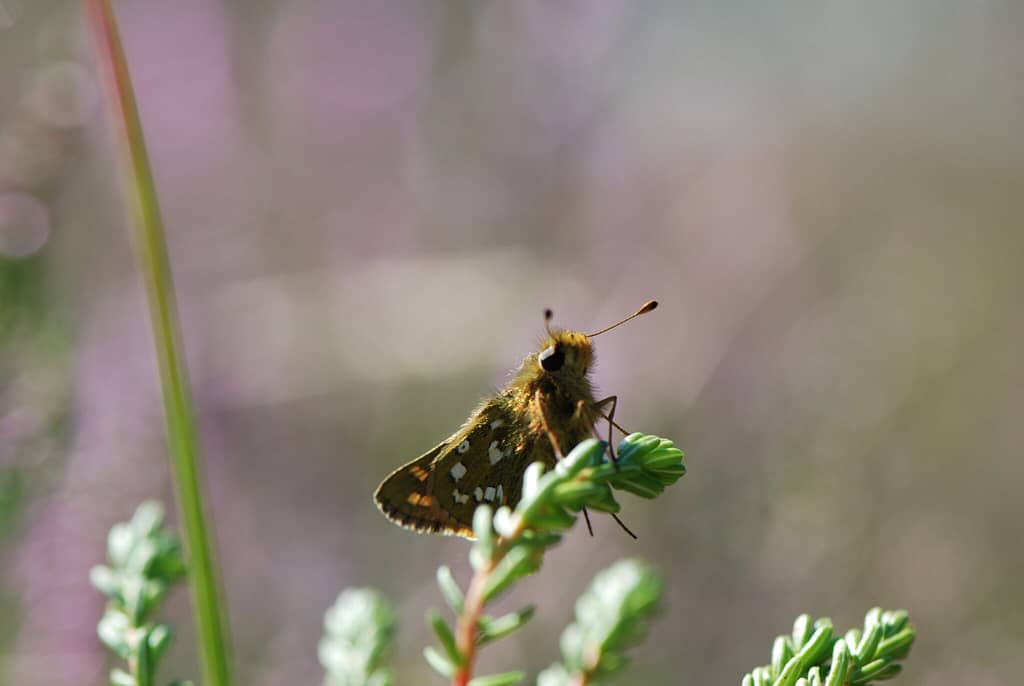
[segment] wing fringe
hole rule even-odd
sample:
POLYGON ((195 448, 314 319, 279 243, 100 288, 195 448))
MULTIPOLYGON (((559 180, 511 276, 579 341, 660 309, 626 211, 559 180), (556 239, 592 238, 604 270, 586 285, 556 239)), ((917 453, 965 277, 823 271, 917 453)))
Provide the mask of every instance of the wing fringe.
MULTIPOLYGON (((400 526, 421 533, 437 533, 443 535, 464 537, 470 539, 474 538, 472 529, 450 518, 446 521, 436 517, 422 516, 414 513, 409 510, 412 506, 405 504, 397 505, 388 498, 382 491, 388 482, 384 482, 375 494, 375 502, 379 510, 384 514, 387 519, 400 526)), ((442 509, 441 514, 447 516, 442 509)))

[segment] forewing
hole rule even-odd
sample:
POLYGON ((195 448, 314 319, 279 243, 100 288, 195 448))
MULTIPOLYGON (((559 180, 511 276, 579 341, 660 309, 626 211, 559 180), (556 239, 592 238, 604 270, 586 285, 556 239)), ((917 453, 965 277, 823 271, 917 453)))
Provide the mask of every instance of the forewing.
MULTIPOLYGON (((472 520, 475 508, 483 502, 496 507, 504 504, 514 507, 520 498, 522 477, 530 456, 536 460, 533 441, 524 439, 521 429, 500 396, 485 403, 458 432, 432 450, 391 474, 376 491, 376 502, 386 516, 394 522, 417 531, 472 537, 472 520)), ((543 460, 551 465, 553 456, 543 460)))
POLYGON ((510 471, 514 469, 515 457, 511 437, 514 433, 512 419, 496 399, 482 407, 476 416, 456 438, 458 442, 453 449, 438 460, 435 471, 434 491, 442 507, 448 509, 454 519, 471 528, 474 509, 484 501, 495 507, 508 502, 510 482, 510 471))
POLYGON ((538 455, 535 449, 536 442, 529 436, 528 424, 515 416, 500 397, 482 407, 475 421, 468 424, 458 437, 460 444, 439 458, 435 469, 436 479, 432 490, 442 507, 448 509, 452 518, 471 528, 473 515, 479 504, 488 504, 495 508, 506 505, 514 508, 520 500, 523 474, 530 462, 540 460, 550 468, 554 463, 554 454, 538 455))

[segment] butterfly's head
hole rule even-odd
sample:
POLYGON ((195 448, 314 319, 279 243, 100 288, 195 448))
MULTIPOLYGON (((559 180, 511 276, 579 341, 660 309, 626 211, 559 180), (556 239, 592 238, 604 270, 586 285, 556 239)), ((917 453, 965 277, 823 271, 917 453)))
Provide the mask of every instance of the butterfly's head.
POLYGON ((586 375, 593 361, 593 350, 590 338, 582 332, 552 330, 537 355, 537 363, 544 372, 562 377, 577 377, 586 375))

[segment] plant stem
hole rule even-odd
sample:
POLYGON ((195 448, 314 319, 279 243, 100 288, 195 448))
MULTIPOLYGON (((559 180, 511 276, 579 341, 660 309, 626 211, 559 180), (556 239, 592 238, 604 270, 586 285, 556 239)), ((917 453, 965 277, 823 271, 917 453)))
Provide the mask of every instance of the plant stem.
MULTIPOLYGON (((150 669, 143 667, 137 656, 129 660, 128 664, 130 672, 135 679, 137 686, 152 686, 153 681, 150 669)), ((142 645, 139 650, 146 650, 147 646, 142 645)))
POLYGON ((512 542, 518 539, 526 527, 524 519, 519 516, 515 528, 508 537, 498 537, 494 544, 493 551, 487 565, 475 572, 466 593, 462 611, 458 618, 456 628, 456 646, 463 657, 463 662, 454 673, 452 679, 452 686, 467 686, 472 677, 475 662, 479 624, 485 605, 484 590, 494 569, 509 551, 512 542))
POLYGON ((463 610, 457 622, 456 635, 457 647, 463 658, 463 662, 458 668, 452 678, 452 686, 467 686, 472 676, 476 655, 476 639, 480 618, 483 612, 484 604, 483 592, 496 560, 492 560, 486 568, 475 573, 466 594, 463 610))
POLYGON ((218 572, 211 545, 212 533, 205 521, 198 444, 169 261, 157 195, 123 49, 109 0, 85 0, 85 10, 97 48, 99 65, 104 74, 119 131, 124 159, 127 192, 132 197, 136 254, 147 290, 153 335, 159 365, 169 452, 175 479, 176 497, 181 515, 189 564, 189 580, 205 683, 209 686, 230 686, 228 628, 221 602, 218 572))

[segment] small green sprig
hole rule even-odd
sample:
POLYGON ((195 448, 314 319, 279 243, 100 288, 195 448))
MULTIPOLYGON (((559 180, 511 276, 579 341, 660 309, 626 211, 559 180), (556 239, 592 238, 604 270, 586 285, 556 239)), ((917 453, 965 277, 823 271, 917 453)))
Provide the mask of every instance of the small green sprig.
POLYGON ((395 630, 396 620, 390 604, 375 590, 362 588, 344 590, 324 616, 325 633, 318 646, 318 657, 326 673, 324 686, 391 686, 394 680, 390 669, 381 664, 389 651, 395 630))
POLYGON ((185 566, 179 542, 175 536, 163 530, 164 510, 159 502, 147 501, 139 506, 130 522, 114 524, 108 536, 108 564, 94 566, 90 572, 91 583, 108 598, 106 610, 98 626, 99 637, 110 650, 127 662, 127 670, 115 667, 110 674, 110 682, 115 686, 153 686, 158 663, 171 641, 171 629, 167 624, 157 623, 154 618, 169 589, 185 575, 185 566))
POLYGON ((908 621, 908 614, 905 610, 885 611, 875 607, 866 614, 863 630, 851 628, 843 637, 834 633, 831 619, 823 618, 812 623, 809 615, 802 615, 795 620, 792 635, 778 635, 773 646, 771 664, 758 667, 743 677, 742 686, 864 686, 873 682, 892 678, 903 670, 898 661, 906 657, 915 638, 915 629, 908 621))
MULTIPOLYGON (((472 678, 477 648, 519 629, 533 613, 530 606, 496 619, 483 613, 485 607, 517 581, 539 569, 546 550, 560 541, 562 533, 573 525, 583 508, 616 514, 621 508, 611 492, 614 488, 652 499, 685 474, 682 452, 666 439, 633 433, 620 442, 616 464, 605 461, 607 444, 593 439, 582 442, 545 474, 543 463, 530 464, 524 475, 521 500, 514 510, 506 506, 495 511, 483 504, 475 510, 473 525, 475 540, 469 556, 474 575, 465 594, 445 566, 438 571, 438 581, 445 598, 457 617, 454 629, 435 611, 427 617, 439 640, 441 651, 430 646, 424 651, 428 663, 441 675, 450 679, 453 686, 506 686, 523 680, 521 671, 472 678)), ((613 650, 603 668, 611 670, 613 650)))
POLYGON ((562 663, 557 663, 542 672, 538 678, 538 686, 585 686, 599 681, 622 669, 628 663, 624 650, 643 639, 649 620, 657 610, 663 587, 660 576, 639 560, 627 559, 617 562, 597 575, 589 588, 577 601, 575 610, 576 620, 565 629, 561 638, 562 663))

